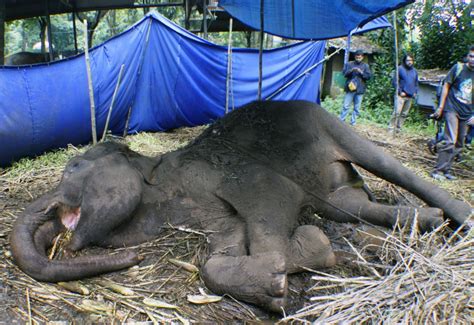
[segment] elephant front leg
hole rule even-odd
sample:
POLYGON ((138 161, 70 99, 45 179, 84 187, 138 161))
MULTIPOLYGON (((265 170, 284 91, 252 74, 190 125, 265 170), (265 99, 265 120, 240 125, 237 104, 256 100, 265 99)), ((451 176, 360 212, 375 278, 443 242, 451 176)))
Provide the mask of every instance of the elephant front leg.
POLYGON ((209 289, 218 294, 227 294, 237 299, 254 304, 275 312, 280 312, 286 303, 287 289, 286 265, 284 255, 277 252, 263 253, 249 256, 245 222, 236 217, 222 220, 213 226, 216 230, 209 238, 210 255, 201 269, 202 278, 209 289))
POLYGON ((203 277, 210 289, 219 293, 229 293, 236 298, 259 305, 269 310, 279 312, 286 306, 287 296, 287 274, 300 271, 307 267, 327 267, 335 264, 335 258, 328 239, 316 226, 297 226, 297 220, 304 197, 302 190, 290 180, 260 166, 248 166, 246 178, 240 182, 227 182, 218 193, 219 197, 231 205, 237 213, 236 219, 239 223, 239 227, 220 236, 214 234, 211 243, 213 255, 203 267, 203 277), (238 248, 240 243, 245 243, 245 246, 238 248))
POLYGON ((240 220, 226 222, 226 229, 220 232, 212 234, 210 238, 210 245, 211 253, 210 257, 201 269, 203 279, 209 289, 218 294, 228 294, 237 299, 258 305, 268 310, 281 313, 287 304, 287 295, 288 289, 287 274, 299 272, 307 268, 316 268, 333 266, 336 260, 328 239, 318 227, 307 225, 298 227, 291 237, 281 240, 281 234, 266 234, 267 237, 264 248, 254 241, 250 246, 250 252, 246 252, 246 232, 253 232, 240 220), (270 244, 271 248, 266 247, 270 244))
POLYGON ((287 282, 286 265, 284 256, 277 252, 270 252, 248 256, 227 256, 217 255, 210 258, 206 263, 202 269, 202 275, 207 287, 217 294, 229 294, 235 298, 244 301, 260 306, 268 310, 281 313, 286 304, 287 290, 287 282))

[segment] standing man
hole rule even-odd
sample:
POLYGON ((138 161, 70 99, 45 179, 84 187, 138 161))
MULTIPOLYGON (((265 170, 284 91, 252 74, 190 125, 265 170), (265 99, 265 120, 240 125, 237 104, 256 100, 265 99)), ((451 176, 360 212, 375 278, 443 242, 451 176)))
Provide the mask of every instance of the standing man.
POLYGON ((344 86, 345 94, 343 108, 339 119, 344 122, 352 103, 353 105, 353 110, 350 124, 355 126, 357 116, 359 116, 359 112, 362 100, 366 87, 365 82, 371 78, 371 72, 368 64, 363 62, 364 54, 362 50, 357 50, 355 53, 355 60, 348 63, 344 66, 343 73, 346 79, 345 88, 344 86))
MULTIPOLYGON (((404 122, 408 116, 413 100, 417 94, 418 90, 418 74, 416 70, 413 66, 414 62, 413 58, 410 54, 405 54, 402 60, 402 63, 399 67, 398 72, 398 86, 397 103, 393 111, 389 126, 389 131, 398 133, 400 132, 404 122)), ((394 75, 393 82, 394 87, 396 88, 397 81, 394 75)))
POLYGON ((473 104, 473 94, 472 90, 474 74, 474 46, 470 46, 466 64, 458 63, 451 68, 446 77, 440 99, 439 107, 432 116, 437 119, 443 116, 446 122, 444 139, 438 146, 438 156, 437 163, 434 170, 430 175, 435 179, 439 180, 446 179, 451 180, 457 178, 451 174, 451 166, 455 156, 460 152, 464 144, 468 125, 474 125, 473 104))

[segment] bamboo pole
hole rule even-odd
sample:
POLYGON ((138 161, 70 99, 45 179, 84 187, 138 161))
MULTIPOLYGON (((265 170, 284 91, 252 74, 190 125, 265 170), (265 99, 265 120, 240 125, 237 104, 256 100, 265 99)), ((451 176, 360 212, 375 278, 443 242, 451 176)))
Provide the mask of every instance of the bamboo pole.
POLYGON ((259 45, 259 69, 258 88, 257 99, 261 101, 262 95, 262 90, 263 68, 263 47, 264 25, 264 0, 260 0, 260 24, 259 45))
POLYGON ((266 100, 270 100, 299 79, 323 63, 328 60, 333 56, 338 53, 343 49, 341 48, 340 48, 334 52, 328 56, 327 56, 313 65, 308 68, 293 79, 281 87, 269 96, 264 99, 266 100))
POLYGON ((227 114, 229 110, 229 95, 231 83, 230 83, 232 71, 232 38, 233 20, 234 19, 230 18, 229 23, 229 28, 228 49, 228 55, 227 66, 226 87, 226 99, 225 110, 225 114, 227 114))
POLYGON ((92 134, 93 144, 95 145, 97 142, 96 119, 95 118, 95 107, 94 92, 93 88, 91 70, 90 66, 90 62, 88 46, 87 21, 87 20, 84 20, 84 45, 85 53, 86 67, 88 80, 89 96, 90 100, 91 122, 92 134))
POLYGON ((124 68, 124 64, 122 64, 120 68, 120 69, 116 85, 112 98, 107 117, 103 133, 101 141, 102 143, 105 139, 108 127, 116 96, 121 83, 121 80, 124 68))

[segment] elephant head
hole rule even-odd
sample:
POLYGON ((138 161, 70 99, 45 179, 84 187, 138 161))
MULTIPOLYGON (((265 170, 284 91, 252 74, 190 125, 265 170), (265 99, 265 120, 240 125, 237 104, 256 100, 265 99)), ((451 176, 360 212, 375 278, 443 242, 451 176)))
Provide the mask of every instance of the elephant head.
POLYGON ((46 281, 65 281, 86 276, 91 276, 124 268, 138 263, 140 259, 134 252, 126 252, 110 256, 94 256, 80 257, 64 260, 48 260, 46 253, 54 236, 65 229, 75 230, 66 250, 76 251, 91 244, 103 244, 107 239, 102 237, 129 219, 140 202, 143 180, 142 174, 128 162, 128 148, 119 144, 108 144, 97 146, 81 156, 74 158, 67 164, 60 183, 54 190, 40 197, 29 205, 16 221, 11 237, 11 246, 14 259, 21 269, 36 279, 46 281))

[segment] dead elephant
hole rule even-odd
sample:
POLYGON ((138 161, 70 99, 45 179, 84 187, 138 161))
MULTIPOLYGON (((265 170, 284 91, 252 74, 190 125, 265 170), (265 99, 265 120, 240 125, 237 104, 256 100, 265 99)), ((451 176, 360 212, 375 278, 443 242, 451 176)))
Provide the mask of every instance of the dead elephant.
POLYGON ((453 198, 445 191, 418 177, 400 164, 397 160, 357 134, 319 106, 303 101, 255 102, 234 111, 212 125, 192 143, 182 149, 153 158, 145 157, 116 142, 100 144, 68 162, 58 187, 31 203, 16 221, 11 238, 12 255, 20 268, 35 279, 52 282, 73 280, 121 269, 139 263, 139 257, 131 251, 111 256, 91 256, 62 260, 48 260, 45 252, 54 236, 66 227, 75 230, 68 249, 74 252, 90 245, 120 247, 132 245, 156 238, 165 223, 210 230, 209 256, 201 269, 202 278, 212 291, 256 304, 273 311, 280 311, 286 304, 288 274, 301 271, 305 267, 315 268, 334 266, 335 258, 328 239, 320 229, 312 225, 298 225, 298 217, 303 209, 310 209, 325 218, 341 222, 356 222, 360 220, 388 227, 400 222, 412 222, 415 213, 421 230, 428 230, 443 223, 443 216, 458 225, 466 221, 472 212, 469 205, 453 198), (370 200, 370 194, 353 164, 406 189, 425 201, 430 207, 388 206, 370 200))

